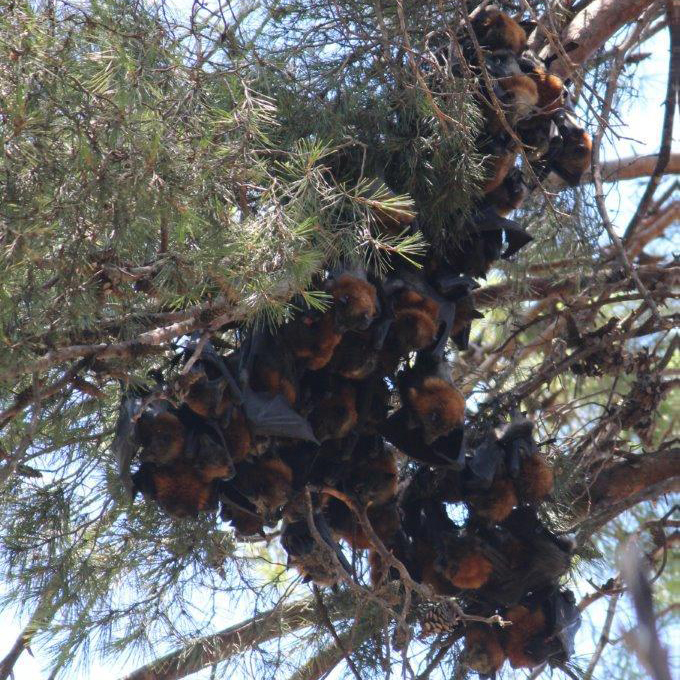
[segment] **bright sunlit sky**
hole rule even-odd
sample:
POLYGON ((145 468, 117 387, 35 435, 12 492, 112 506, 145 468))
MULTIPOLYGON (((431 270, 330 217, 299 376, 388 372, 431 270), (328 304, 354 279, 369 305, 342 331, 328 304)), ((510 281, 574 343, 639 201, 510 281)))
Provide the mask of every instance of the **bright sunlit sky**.
MULTIPOLYGON (((637 96, 622 110, 622 118, 627 127, 617 131, 625 138, 611 141, 604 147, 604 159, 657 153, 659 147, 667 75, 669 40, 667 31, 662 31, 645 45, 644 51, 652 52, 652 56, 641 63, 637 70, 637 96)), ((645 179, 622 182, 608 190, 607 204, 613 223, 620 232, 624 229, 635 208, 646 183, 645 179)), ((32 649, 34 656, 24 653, 15 668, 15 680, 45 680, 49 674, 48 659, 37 646, 32 649)), ((73 674, 74 680, 116 680, 140 665, 146 660, 135 658, 132 662, 102 666, 95 661, 88 671, 80 671, 73 674)), ((577 641, 577 650, 586 660, 594 647, 593 633, 598 635, 604 613, 604 602, 598 607, 591 607, 587 612, 592 618, 593 628, 585 622, 577 641)), ((5 631, 0 638, 0 658, 5 655, 26 623, 25 619, 6 614, 0 616, 0 630, 5 631)), ((214 630, 220 630, 249 616, 248 612, 228 610, 214 622, 214 630)), ((675 240, 671 246, 671 251, 680 252, 680 235, 676 231, 675 240)), ((190 677, 197 679, 209 677, 206 671, 190 677)), ((590 591, 590 587, 586 584, 576 589, 582 592, 590 591)), ((614 629, 613 636, 617 638, 622 631, 614 629)), ((678 151, 677 132, 673 150, 678 151)), ((337 670, 330 676, 332 680, 338 676, 337 670)), ((176 4, 180 7, 185 3, 181 0, 176 4)), ((158 650, 160 655, 167 650, 158 650)))

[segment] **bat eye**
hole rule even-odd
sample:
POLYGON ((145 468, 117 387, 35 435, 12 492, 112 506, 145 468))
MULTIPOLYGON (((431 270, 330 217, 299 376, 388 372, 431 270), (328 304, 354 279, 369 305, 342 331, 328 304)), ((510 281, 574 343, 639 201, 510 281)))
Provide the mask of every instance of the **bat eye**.
POLYGON ((433 412, 430 416, 430 421, 432 425, 439 425, 441 422, 441 417, 439 413, 437 412, 433 412))
POLYGON ((342 305, 347 305, 349 301, 349 296, 343 296, 338 299, 338 303, 342 305))

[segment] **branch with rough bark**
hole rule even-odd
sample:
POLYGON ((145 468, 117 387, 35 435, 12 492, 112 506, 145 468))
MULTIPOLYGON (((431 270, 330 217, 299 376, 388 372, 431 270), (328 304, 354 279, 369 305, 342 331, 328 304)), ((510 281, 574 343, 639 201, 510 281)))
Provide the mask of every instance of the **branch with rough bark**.
MULTIPOLYGON (((301 601, 278 605, 271 610, 229 627, 217 633, 203 637, 140 668, 125 676, 124 680, 177 680, 277 637, 305 628, 322 623, 321 617, 313 599, 306 599, 301 601)), ((331 611, 337 615, 340 598, 332 600, 331 611)))
MULTIPOLYGON (((649 177, 654 173, 661 158, 658 154, 642 156, 635 156, 612 160, 601 163, 602 178, 604 182, 612 182, 649 177)), ((662 171, 663 175, 680 174, 680 153, 674 153, 668 155, 668 160, 662 171)), ((582 183, 589 183, 593 181, 592 174, 588 173, 582 179, 582 183)))
POLYGON ((565 47, 557 50, 548 45, 542 53, 541 57, 557 56, 549 70, 564 78, 570 77, 578 66, 583 64, 613 35, 624 25, 634 20, 656 0, 596 0, 582 9, 573 19, 559 37, 558 45, 565 47))

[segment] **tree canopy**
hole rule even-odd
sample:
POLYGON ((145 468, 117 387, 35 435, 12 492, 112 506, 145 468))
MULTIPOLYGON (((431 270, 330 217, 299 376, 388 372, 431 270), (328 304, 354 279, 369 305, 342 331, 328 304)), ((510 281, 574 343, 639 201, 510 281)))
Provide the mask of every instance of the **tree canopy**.
MULTIPOLYGON (((671 151, 680 80, 680 17, 674 0, 528 0, 496 3, 509 14, 529 21, 527 49, 543 71, 566 82, 574 118, 593 142, 587 170, 571 187, 532 157, 503 82, 485 60, 472 23, 489 2, 386 0, 218 0, 189 6, 112 0, 0 1, 0 292, 0 480, 2 611, 17 612, 24 628, 0 665, 0 680, 8 677, 27 648, 49 662, 48 678, 69 677, 94 659, 132 659, 141 664, 126 680, 177 679, 202 670, 226 677, 318 679, 337 668, 351 677, 466 678, 465 629, 496 630, 506 610, 481 615, 466 599, 433 594, 373 535, 366 511, 356 513, 373 551, 397 570, 395 583, 372 585, 367 551, 342 544, 351 568, 333 589, 304 584, 294 569, 287 569, 279 513, 261 535, 244 536, 211 507, 193 517, 174 517, 148 498, 131 498, 129 472, 113 442, 121 432, 121 400, 160 395, 173 410, 189 393, 170 390, 212 347, 226 360, 239 356, 252 328, 278 338, 302 318, 312 326, 337 306, 326 278, 342 266, 362 269, 379 288, 399 267, 422 268, 466 250, 471 226, 488 200, 489 165, 498 150, 480 142, 495 116, 529 195, 511 216, 533 239, 509 259, 494 258, 485 280, 465 262, 455 274, 470 274, 482 284, 466 298, 485 318, 473 321, 468 344, 448 343, 444 357, 464 401, 469 460, 480 435, 526 417, 555 481, 536 507, 552 536, 574 536, 574 550, 560 584, 575 589, 580 612, 599 611, 592 656, 577 650, 556 672, 591 680, 600 662, 618 677, 669 677, 663 647, 645 646, 634 622, 656 643, 673 621, 677 507, 680 467, 672 389, 677 386, 677 314, 670 306, 679 271, 670 243, 678 220, 678 154, 671 151), (670 46, 658 151, 653 157, 613 157, 627 131, 624 110, 634 100, 638 69, 651 58, 647 46, 667 34, 670 46), (633 209, 615 216, 609 194, 631 178, 641 180, 633 209), (425 620, 448 602, 455 625, 428 637, 425 620)), ((438 469, 397 453, 400 489, 438 469)), ((388 376, 390 414, 407 407, 393 369, 388 376)), ((471 509, 466 498, 446 508, 456 522, 471 509)), ((413 370, 413 353, 404 352, 398 368, 413 370)), ((541 662, 530 677, 551 670, 541 662)))

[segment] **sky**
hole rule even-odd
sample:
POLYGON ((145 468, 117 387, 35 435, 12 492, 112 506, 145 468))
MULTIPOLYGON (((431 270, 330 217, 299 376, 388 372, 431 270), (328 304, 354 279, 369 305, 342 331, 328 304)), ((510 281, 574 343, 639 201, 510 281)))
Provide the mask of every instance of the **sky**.
MULTIPOLYGON (((622 117, 625 127, 620 129, 621 139, 608 139, 603 149, 604 160, 635 155, 655 154, 658 150, 662 120, 664 113, 663 104, 665 95, 668 59, 668 33, 664 30, 646 44, 644 50, 652 52, 652 56, 638 67, 636 81, 638 93, 623 110, 622 117)), ((607 187, 607 206, 616 231, 622 232, 636 207, 646 183, 645 179, 625 181, 607 187)), ((33 657, 25 652, 15 666, 15 680, 45 680, 49 674, 46 657, 36 648, 33 657)), ((115 680, 139 666, 144 660, 136 659, 131 663, 101 665, 94 662, 88 671, 81 671, 73 675, 74 680, 115 680)), ((27 621, 5 613, 0 616, 0 630, 6 631, 0 638, 0 658, 4 657, 27 621)), ((595 646, 590 626, 584 625, 577 640, 577 650, 586 657, 595 646)), ((219 630, 248 616, 244 614, 235 617, 216 622, 215 629, 219 630)), ((596 631, 604 613, 604 602, 593 611, 596 631)), ((680 252, 680 236, 676 229, 675 239, 670 251, 680 252)), ((204 672, 190 677, 197 679, 208 678, 208 673, 204 672)), ((674 152, 680 150, 680 145, 675 141, 674 152)), ((334 673, 329 680, 334 680, 340 673, 334 673)), ((589 591, 589 587, 585 585, 581 592, 589 591)), ((614 631, 615 636, 622 631, 614 631)))

